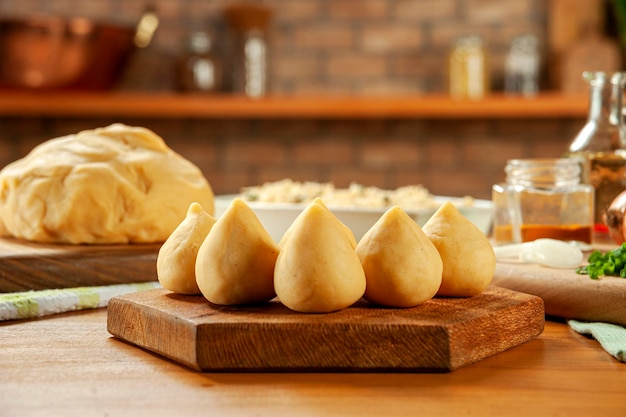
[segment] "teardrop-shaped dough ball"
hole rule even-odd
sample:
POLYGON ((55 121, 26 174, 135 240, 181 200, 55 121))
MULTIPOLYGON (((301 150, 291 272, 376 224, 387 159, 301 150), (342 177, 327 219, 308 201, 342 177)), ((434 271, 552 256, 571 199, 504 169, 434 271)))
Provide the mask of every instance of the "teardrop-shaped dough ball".
POLYGON ((200 290, 197 284, 195 274, 195 264, 198 251, 201 245, 216 221, 214 217, 207 213, 199 203, 194 202, 189 207, 185 218, 172 233, 160 248, 157 258, 157 276, 160 283, 163 287, 171 291, 182 294, 200 294, 200 290))
POLYGON ((320 200, 316 199, 298 216, 291 226, 288 236, 284 241, 276 263, 274 282, 276 292, 282 304, 295 311, 309 313, 324 313, 343 309, 353 304, 361 298, 365 290, 366 281, 363 269, 354 249, 353 243, 345 227, 326 207, 320 200))
POLYGON ((225 212, 218 219, 199 249, 195 269, 197 283, 204 297, 212 303, 222 305, 235 305, 265 302, 275 297, 273 282, 274 267, 279 250, 276 244, 251 208, 241 198, 236 198, 225 212))
POLYGON ((433 215, 422 228, 424 232, 435 245, 441 256, 443 263, 443 273, 442 282, 437 295, 456 297, 469 297, 483 292, 490 284, 495 273, 496 259, 494 251, 486 235, 475 225, 461 214, 452 203, 446 201, 433 215))
POLYGON ((424 233, 418 224, 399 207, 393 207, 386 211, 361 239, 356 250, 364 269, 367 283, 364 299, 384 306, 405 308, 415 306, 434 297, 438 290, 442 280, 443 263, 437 249, 424 233))
MULTIPOLYGON (((354 234, 351 229, 342 222, 337 219, 347 235, 350 240, 353 249, 357 247, 357 242, 354 234)), ((280 249, 283 247, 291 232, 293 223, 286 231, 280 240, 278 244, 280 249)), ((320 198, 315 199, 316 203, 321 205, 326 208, 327 207, 320 198)))

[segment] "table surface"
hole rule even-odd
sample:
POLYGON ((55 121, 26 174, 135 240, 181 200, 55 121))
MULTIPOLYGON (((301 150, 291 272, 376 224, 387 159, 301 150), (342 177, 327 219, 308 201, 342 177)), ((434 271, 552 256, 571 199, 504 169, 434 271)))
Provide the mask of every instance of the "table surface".
POLYGON ((0 416, 144 416, 330 416, 409 415, 450 416, 626 416, 626 365, 617 361, 600 348, 597 342, 574 332, 564 322, 547 321, 543 335, 527 343, 450 373, 364 373, 203 373, 195 371, 114 338, 106 331, 106 308, 0 324, 0 416))

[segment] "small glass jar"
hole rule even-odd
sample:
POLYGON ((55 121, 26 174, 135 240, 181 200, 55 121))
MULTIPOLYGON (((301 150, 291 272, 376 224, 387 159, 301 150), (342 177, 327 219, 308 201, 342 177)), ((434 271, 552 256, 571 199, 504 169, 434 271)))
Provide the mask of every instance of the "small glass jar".
POLYGON ((551 238, 566 241, 577 241, 592 244, 594 216, 594 188, 590 185, 580 183, 581 166, 574 158, 561 158, 559 159, 516 159, 508 161, 506 168, 506 183, 493 185, 492 200, 494 204, 494 219, 493 238, 496 244, 529 242, 541 238, 551 238))
POLYGON ((489 80, 486 51, 482 39, 478 36, 472 35, 459 38, 456 42, 449 56, 449 83, 448 81, 450 95, 455 98, 466 98, 475 99, 482 98, 489 90, 489 80))

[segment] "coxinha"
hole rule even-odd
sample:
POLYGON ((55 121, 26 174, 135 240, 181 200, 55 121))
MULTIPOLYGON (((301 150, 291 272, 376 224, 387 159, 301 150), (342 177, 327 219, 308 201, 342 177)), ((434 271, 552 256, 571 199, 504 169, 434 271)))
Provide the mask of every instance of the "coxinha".
POLYGON ((256 215, 243 199, 236 198, 218 220, 210 215, 196 202, 190 205, 186 216, 160 248, 157 259, 158 280, 164 288, 177 293, 202 295, 212 304, 242 306, 263 303, 276 298, 288 308, 300 313, 327 313, 347 308, 362 298, 376 305, 398 308, 414 307, 436 296, 455 297, 469 297, 483 292, 491 282, 495 272, 496 258, 490 242, 480 229, 467 219, 449 202, 442 205, 422 228, 400 207, 390 207, 358 242, 351 231, 318 198, 310 203, 293 222, 278 243, 273 240, 256 215))

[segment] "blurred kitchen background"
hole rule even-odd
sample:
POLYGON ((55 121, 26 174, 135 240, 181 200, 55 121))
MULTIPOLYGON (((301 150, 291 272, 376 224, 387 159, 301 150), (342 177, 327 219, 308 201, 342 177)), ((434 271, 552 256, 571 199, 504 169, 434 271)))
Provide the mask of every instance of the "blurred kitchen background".
POLYGON ((36 103, 42 96, 52 94, 59 104, 79 100, 83 93, 61 89, 32 93, 32 106, 23 104, 22 90, 9 85, 0 89, 0 166, 20 157, 45 139, 118 122, 147 127, 160 134, 172 148, 201 167, 217 194, 236 192, 243 186, 281 179, 332 181, 346 187, 351 181, 388 188, 409 184, 422 184, 438 195, 490 197, 492 184, 502 179, 508 158, 560 156, 586 121, 587 91, 580 74, 584 70, 620 70, 623 66, 623 53, 619 40, 619 19, 610 0, 270 0, 251 3, 268 11, 268 15, 240 16, 239 24, 245 25, 257 19, 267 51, 267 97, 295 97, 314 106, 318 97, 346 96, 359 106, 375 105, 381 97, 448 98, 449 55, 458 39, 470 35, 478 36, 487 55, 487 90, 474 99, 450 99, 450 113, 443 117, 424 112, 396 117, 384 111, 357 117, 331 117, 313 112, 287 117, 278 109, 276 115, 255 116, 254 106, 264 106, 261 98, 233 118, 209 112, 191 117, 167 114, 168 98, 173 106, 187 96, 210 101, 216 97, 244 94, 231 78, 239 36, 224 11, 242 3, 228 0, 58 0, 0 0, 0 18, 28 18, 43 13, 58 16, 82 16, 96 21, 134 26, 148 7, 153 5, 159 24, 148 46, 134 51, 118 80, 108 89, 86 92, 92 100, 114 94, 113 104, 81 112, 76 102, 67 113, 47 111, 36 103), (531 34, 539 61, 535 79, 538 92, 528 90, 507 112, 489 113, 492 97, 504 97, 507 62, 514 39, 531 34), (190 59, 190 44, 201 54, 208 54, 222 74, 220 83, 206 92, 183 89, 184 76, 179 71, 180 63, 190 59), (115 101, 137 93, 153 94, 161 111, 135 109, 130 116, 114 112, 115 101), (11 109, 21 95, 19 110, 11 109))

